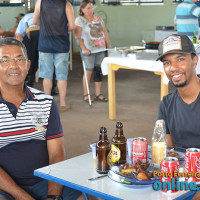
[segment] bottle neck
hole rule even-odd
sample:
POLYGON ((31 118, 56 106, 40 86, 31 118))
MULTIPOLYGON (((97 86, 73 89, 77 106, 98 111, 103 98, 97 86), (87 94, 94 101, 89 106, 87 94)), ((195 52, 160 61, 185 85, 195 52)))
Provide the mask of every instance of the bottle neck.
POLYGON ((105 133, 100 133, 100 135, 99 139, 103 141, 107 141, 108 139, 107 134, 105 133))
POLYGON ((124 136, 123 132, 123 128, 116 128, 115 135, 119 137, 122 136, 124 136))

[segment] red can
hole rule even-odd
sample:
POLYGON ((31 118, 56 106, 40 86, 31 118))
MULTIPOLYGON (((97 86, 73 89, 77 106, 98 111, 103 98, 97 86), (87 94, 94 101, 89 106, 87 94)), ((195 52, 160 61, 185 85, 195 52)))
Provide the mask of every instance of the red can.
POLYGON ((147 140, 145 139, 147 138, 140 137, 136 138, 134 138, 132 144, 132 158, 133 166, 135 166, 135 165, 137 161, 137 160, 141 160, 144 163, 148 162, 147 161, 148 144, 147 140))
POLYGON ((166 157, 162 160, 161 165, 161 173, 165 174, 161 177, 162 188, 162 192, 167 193, 172 193, 179 192, 175 189, 176 187, 175 179, 174 172, 177 171, 178 173, 179 169, 179 163, 178 158, 172 157, 166 157), (170 189, 167 188, 167 184, 166 182, 169 182, 170 184, 170 189), (172 177, 174 182, 173 184, 172 182, 172 177), (163 186, 165 186, 165 189, 163 189, 163 186), (165 183, 166 185, 164 185, 165 183))
POLYGON ((195 175, 198 173, 200 174, 200 149, 196 148, 190 148, 186 150, 185 155, 185 172, 187 173, 191 173, 190 176, 186 176, 185 179, 187 181, 191 181, 198 182, 200 181, 200 177, 195 175))

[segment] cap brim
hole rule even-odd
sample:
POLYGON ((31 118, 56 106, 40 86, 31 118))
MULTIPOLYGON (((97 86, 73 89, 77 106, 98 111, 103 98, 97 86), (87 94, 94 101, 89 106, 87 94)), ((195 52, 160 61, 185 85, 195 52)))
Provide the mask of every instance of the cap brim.
POLYGON ((176 50, 174 51, 166 52, 166 53, 158 57, 156 60, 157 62, 158 60, 162 61, 163 57, 169 54, 177 53, 182 54, 191 54, 198 55, 194 52, 185 52, 181 51, 181 52, 176 50))

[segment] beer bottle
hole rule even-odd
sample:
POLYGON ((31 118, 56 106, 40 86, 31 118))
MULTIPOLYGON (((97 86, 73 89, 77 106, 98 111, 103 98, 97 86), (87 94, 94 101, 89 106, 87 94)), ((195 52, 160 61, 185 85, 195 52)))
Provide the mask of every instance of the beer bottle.
POLYGON ((194 32, 193 39, 193 44, 196 44, 197 42, 196 32, 194 32))
POLYGON ((96 161, 96 169, 98 173, 102 174, 106 174, 110 170, 109 161, 109 153, 111 149, 111 145, 109 141, 108 140, 107 133, 107 129, 105 127, 101 127, 100 129, 100 133, 99 140, 97 143, 96 148, 96 156, 97 154, 96 161))
POLYGON ((126 162, 126 139, 123 133, 123 124, 121 122, 117 122, 116 125, 116 129, 114 137, 112 138, 111 153, 111 157, 112 165, 116 165, 125 164, 126 162))

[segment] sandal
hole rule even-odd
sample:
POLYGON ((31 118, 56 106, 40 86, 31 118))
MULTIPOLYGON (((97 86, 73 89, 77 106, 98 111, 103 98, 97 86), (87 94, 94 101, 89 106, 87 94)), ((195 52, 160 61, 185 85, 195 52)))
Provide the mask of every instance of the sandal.
POLYGON ((106 98, 101 94, 97 95, 96 97, 96 94, 94 99, 95 101, 108 102, 108 99, 106 98), (102 97, 104 98, 99 98, 102 97))
MULTIPOLYGON (((83 101, 84 101, 88 103, 89 103, 89 101, 88 94, 84 95, 83 96, 83 101), (86 97, 87 97, 87 98, 86 99, 86 97)), ((92 102, 95 100, 91 99, 91 103, 92 102)))

